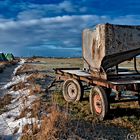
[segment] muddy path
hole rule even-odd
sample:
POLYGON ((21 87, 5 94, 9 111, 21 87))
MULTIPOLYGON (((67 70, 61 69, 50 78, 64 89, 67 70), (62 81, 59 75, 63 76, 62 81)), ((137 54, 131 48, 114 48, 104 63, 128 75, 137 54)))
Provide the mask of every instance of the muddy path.
MULTIPOLYGON (((2 73, 0 73, 0 98, 3 98, 4 94, 5 96, 8 91, 7 89, 3 89, 4 84, 5 85, 12 80, 13 74, 13 73, 15 69, 18 65, 19 64, 15 65, 11 65, 6 67, 2 73)), ((7 124, 7 123, 4 119, 2 115, 0 117, 0 139, 2 139, 4 135, 4 133, 3 133, 5 129, 8 129, 6 130, 11 131, 7 124)), ((12 139, 12 134, 11 132, 11 136, 5 136, 4 138, 7 140, 12 139)))
POLYGON ((15 65, 11 65, 6 67, 2 73, 0 73, 0 97, 4 96, 4 93, 7 91, 4 89, 1 88, 7 83, 10 82, 10 81, 12 78, 14 70, 18 65, 19 64, 15 65))

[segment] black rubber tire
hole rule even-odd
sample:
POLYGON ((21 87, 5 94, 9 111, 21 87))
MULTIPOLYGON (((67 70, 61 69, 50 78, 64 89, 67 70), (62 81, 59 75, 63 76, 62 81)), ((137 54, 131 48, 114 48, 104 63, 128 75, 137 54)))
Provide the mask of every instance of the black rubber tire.
POLYGON ((140 105, 140 84, 136 84, 137 93, 138 101, 139 107, 140 105))
POLYGON ((82 99, 83 95, 83 91, 82 84, 78 81, 75 79, 68 79, 64 82, 63 87, 63 95, 64 99, 68 102, 76 102, 82 99), (73 89, 74 95, 72 95, 73 94, 72 91, 73 89), (71 93, 71 96, 70 95, 71 93))
POLYGON ((102 87, 96 86, 91 89, 89 98, 90 104, 90 108, 91 112, 98 120, 103 121, 107 116, 109 109, 110 104, 109 106, 109 104, 107 95, 105 91, 102 87), (98 102, 94 103, 95 102, 94 99, 97 94, 100 98, 100 103, 101 103, 100 105, 101 111, 100 113, 96 111, 98 110, 95 109, 95 104, 98 104, 96 103, 98 102))
POLYGON ((140 93, 138 93, 138 103, 140 107, 140 93))

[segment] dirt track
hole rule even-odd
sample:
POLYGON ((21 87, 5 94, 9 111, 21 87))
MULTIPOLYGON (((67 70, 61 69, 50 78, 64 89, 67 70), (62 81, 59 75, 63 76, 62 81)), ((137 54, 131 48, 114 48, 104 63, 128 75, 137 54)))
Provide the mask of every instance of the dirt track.
POLYGON ((5 90, 1 89, 2 87, 3 86, 11 80, 13 73, 14 69, 18 66, 16 65, 10 65, 12 66, 7 66, 1 74, 0 72, 0 97, 2 97, 4 92, 7 92, 5 90))
MULTIPOLYGON (((7 83, 11 81, 13 74, 14 69, 18 66, 16 65, 12 65, 7 67, 6 67, 2 73, 0 73, 0 98, 2 98, 5 94, 7 91, 6 89, 2 89, 3 86, 7 83)), ((4 133, 3 133, 6 128, 7 130, 7 127, 9 132, 10 130, 10 128, 8 128, 8 126, 6 122, 5 121, 1 115, 0 117, 0 136, 5 137, 5 139, 11 139, 11 136, 3 136, 4 133)), ((12 133, 11 134, 12 136, 12 133)))

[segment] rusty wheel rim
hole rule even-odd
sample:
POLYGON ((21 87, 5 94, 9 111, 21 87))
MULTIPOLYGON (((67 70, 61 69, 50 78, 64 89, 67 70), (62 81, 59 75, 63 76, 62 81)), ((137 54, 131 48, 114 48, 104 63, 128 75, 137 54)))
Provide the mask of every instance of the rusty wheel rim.
POLYGON ((71 99, 75 99, 77 97, 77 93, 78 91, 77 87, 74 83, 70 82, 72 83, 69 83, 67 88, 68 94, 68 95, 71 99))
POLYGON ((95 95, 93 98, 94 107, 97 114, 101 114, 102 110, 102 106, 101 97, 99 95, 95 95))

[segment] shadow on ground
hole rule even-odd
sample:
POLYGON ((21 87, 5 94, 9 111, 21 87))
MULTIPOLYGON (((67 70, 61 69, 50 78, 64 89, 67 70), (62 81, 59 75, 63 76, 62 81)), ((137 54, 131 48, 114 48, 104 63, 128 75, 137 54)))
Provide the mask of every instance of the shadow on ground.
POLYGON ((100 123, 101 124, 97 123, 93 122, 94 123, 89 123, 83 120, 82 121, 74 120, 76 121, 71 121, 71 122, 70 126, 67 127, 71 130, 74 130, 74 135, 75 133, 78 137, 79 136, 84 139, 89 140, 97 139, 116 140, 122 140, 127 139, 127 136, 131 133, 128 129, 116 126, 113 126, 100 123))
POLYGON ((124 116, 131 117, 132 116, 138 118, 136 119, 140 119, 140 109, 136 108, 116 108, 114 109, 110 109, 110 112, 109 119, 112 119, 122 117, 126 117, 124 116))

